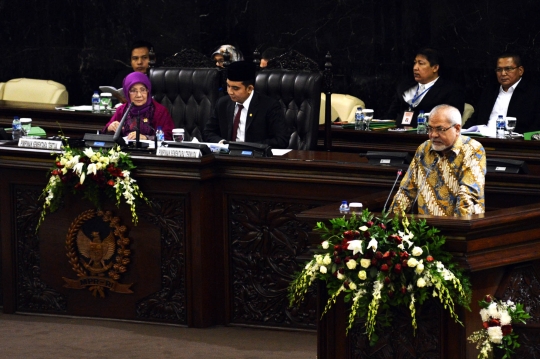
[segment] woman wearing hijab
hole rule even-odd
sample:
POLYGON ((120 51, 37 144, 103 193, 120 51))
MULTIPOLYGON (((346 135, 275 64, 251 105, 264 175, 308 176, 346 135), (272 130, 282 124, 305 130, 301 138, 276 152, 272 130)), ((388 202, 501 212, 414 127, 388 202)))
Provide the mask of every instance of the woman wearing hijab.
POLYGON ((220 67, 224 67, 224 60, 225 62, 224 56, 225 52, 228 52, 230 57, 229 61, 232 62, 242 61, 244 60, 242 52, 231 45, 222 45, 212 53, 212 59, 216 62, 216 66, 220 67))
POLYGON ((160 126, 164 133, 165 140, 172 140, 172 130, 174 127, 174 123, 167 109, 151 97, 151 84, 149 78, 144 74, 138 72, 134 72, 125 77, 123 84, 123 91, 128 103, 119 106, 111 119, 104 128, 102 132, 115 133, 125 112, 131 103, 133 104, 125 121, 122 130, 122 136, 127 136, 128 140, 134 140, 136 135, 137 119, 140 118, 140 140, 153 140, 155 135, 155 130, 160 126))

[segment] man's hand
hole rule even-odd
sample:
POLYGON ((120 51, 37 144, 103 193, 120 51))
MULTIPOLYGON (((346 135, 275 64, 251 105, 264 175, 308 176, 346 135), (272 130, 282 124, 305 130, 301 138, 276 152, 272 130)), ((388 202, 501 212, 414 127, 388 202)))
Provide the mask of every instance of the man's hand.
POLYGON ((118 121, 114 121, 116 122, 113 122, 108 126, 107 131, 110 132, 116 132, 117 129, 120 124, 118 121))
MULTIPOLYGON (((133 132, 129 133, 127 137, 129 141, 130 140, 135 140, 136 134, 136 133, 134 130, 133 132)), ((147 140, 147 137, 145 135, 141 134, 140 135, 140 140, 147 140)))

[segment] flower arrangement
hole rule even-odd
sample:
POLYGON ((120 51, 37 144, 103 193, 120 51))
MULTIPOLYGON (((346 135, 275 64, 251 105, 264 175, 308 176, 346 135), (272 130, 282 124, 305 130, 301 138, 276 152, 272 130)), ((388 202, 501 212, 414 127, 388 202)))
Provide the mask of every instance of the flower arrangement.
POLYGON ((137 198, 148 201, 141 191, 135 179, 131 178, 131 172, 135 167, 129 155, 121 151, 117 145, 109 150, 99 149, 95 152, 92 148, 78 149, 65 145, 62 152, 57 155, 54 166, 49 173, 49 180, 40 197, 44 202, 37 228, 41 225, 47 212, 53 212, 58 209, 62 197, 69 189, 73 193, 82 193, 83 197, 91 201, 96 207, 100 209, 102 193, 111 198, 115 198, 118 207, 122 197, 130 207, 134 224, 137 224, 136 203, 137 198))
POLYGON ((379 219, 366 209, 358 215, 353 214, 348 220, 346 217, 330 219, 330 229, 322 222, 317 223, 315 230, 321 233, 322 242, 320 249, 291 283, 289 287, 289 301, 291 306, 301 301, 315 279, 326 281, 329 297, 323 315, 331 308, 341 293, 346 303, 352 301, 348 321, 347 334, 358 316, 366 319, 366 332, 372 346, 377 342, 378 336, 375 330, 376 322, 380 320, 389 325, 391 321, 390 307, 405 306, 410 309, 414 331, 416 332, 415 306, 432 297, 437 297, 457 322, 461 323, 455 311, 455 305, 459 304, 467 308, 470 302, 470 284, 455 264, 451 263, 451 255, 441 249, 445 241, 436 228, 429 228, 424 220, 417 221, 413 218, 395 216, 391 218, 384 212, 379 219))
POLYGON ((480 313, 483 324, 483 329, 475 332, 467 338, 469 341, 477 344, 477 349, 481 349, 477 359, 487 359, 494 345, 506 352, 502 359, 509 359, 515 349, 519 348, 518 336, 513 330, 512 323, 520 322, 525 324, 526 320, 530 318, 529 314, 523 310, 523 305, 509 301, 504 302, 493 298, 487 294, 484 299, 478 302, 481 308, 480 313))

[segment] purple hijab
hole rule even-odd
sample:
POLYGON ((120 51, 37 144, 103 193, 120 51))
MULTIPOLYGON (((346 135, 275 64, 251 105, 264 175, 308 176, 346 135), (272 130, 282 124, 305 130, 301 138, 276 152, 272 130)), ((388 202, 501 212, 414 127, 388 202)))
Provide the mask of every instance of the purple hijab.
POLYGON ((138 83, 142 84, 148 89, 147 96, 147 100, 145 104, 141 106, 133 106, 130 112, 132 114, 141 114, 146 113, 152 103, 151 88, 151 84, 148 76, 139 72, 132 72, 124 78, 123 83, 123 91, 128 104, 128 106, 131 102, 129 92, 132 86, 138 83))

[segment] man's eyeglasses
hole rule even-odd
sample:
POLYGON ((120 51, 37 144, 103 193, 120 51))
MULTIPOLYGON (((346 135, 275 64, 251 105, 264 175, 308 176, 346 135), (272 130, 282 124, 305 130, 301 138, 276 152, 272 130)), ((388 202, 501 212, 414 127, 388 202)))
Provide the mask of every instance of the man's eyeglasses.
POLYGON ((440 127, 436 127, 426 126, 427 132, 430 133, 442 133, 447 131, 455 126, 455 123, 447 128, 440 127))
POLYGON ((497 73, 502 73, 503 71, 507 73, 509 73, 517 69, 519 67, 499 67, 495 69, 496 74, 497 73))
POLYGON ((139 90, 133 89, 129 90, 129 93, 134 95, 138 93, 143 94, 145 94, 149 91, 145 88, 139 90))

